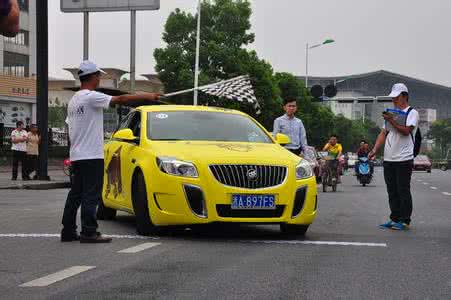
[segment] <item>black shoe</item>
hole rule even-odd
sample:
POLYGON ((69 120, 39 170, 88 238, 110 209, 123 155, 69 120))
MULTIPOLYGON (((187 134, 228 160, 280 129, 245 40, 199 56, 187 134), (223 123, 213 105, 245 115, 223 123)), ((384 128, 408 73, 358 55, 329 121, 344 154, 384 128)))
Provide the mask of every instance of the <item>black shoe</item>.
POLYGON ((67 233, 62 232, 61 235, 61 242, 67 242, 78 241, 80 240, 80 236, 77 232, 67 233))
POLYGON ((87 235, 81 234, 80 237, 80 243, 110 243, 112 240, 112 238, 103 236, 100 232, 96 232, 95 234, 87 235))

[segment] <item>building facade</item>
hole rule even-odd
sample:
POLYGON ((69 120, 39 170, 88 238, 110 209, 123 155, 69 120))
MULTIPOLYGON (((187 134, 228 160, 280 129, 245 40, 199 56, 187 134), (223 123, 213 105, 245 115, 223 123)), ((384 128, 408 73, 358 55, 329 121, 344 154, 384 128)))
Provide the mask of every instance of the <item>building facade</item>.
POLYGON ((20 30, 16 37, 11 38, 5 37, 0 37, 0 125, 8 128, 15 127, 16 121, 22 121, 26 123, 36 122, 36 82, 35 78, 36 72, 36 0, 19 0, 20 12, 20 30))
MULTIPOLYGON (((409 100, 412 106, 418 109, 431 109, 436 111, 436 119, 445 119, 451 117, 451 88, 449 87, 406 76, 383 70, 374 72, 354 75, 333 77, 309 77, 309 87, 318 84, 324 87, 331 84, 335 84, 338 91, 336 98, 349 98, 370 97, 385 96, 389 94, 392 86, 396 83, 401 82, 406 84, 409 90, 409 100)), ((332 101, 327 103, 331 106, 332 111, 337 114, 341 113, 345 116, 351 119, 370 119, 380 126, 383 124, 382 111, 388 107, 392 107, 392 103, 380 103, 372 104, 354 103, 336 102, 332 101)))

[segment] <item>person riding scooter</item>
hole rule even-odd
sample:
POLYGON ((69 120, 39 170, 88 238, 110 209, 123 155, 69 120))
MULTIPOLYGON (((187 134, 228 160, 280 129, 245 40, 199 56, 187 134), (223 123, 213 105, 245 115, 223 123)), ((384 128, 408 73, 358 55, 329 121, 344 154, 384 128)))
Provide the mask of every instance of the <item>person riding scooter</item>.
MULTIPOLYGON (((367 159, 370 151, 369 149, 369 145, 366 141, 362 141, 361 144, 360 148, 358 149, 357 154, 358 158, 364 157, 367 159)), ((374 170, 374 165, 372 161, 370 159, 369 161, 370 170, 370 174, 372 177, 374 170)), ((359 171, 359 162, 358 160, 355 164, 355 174, 357 175, 359 171)))

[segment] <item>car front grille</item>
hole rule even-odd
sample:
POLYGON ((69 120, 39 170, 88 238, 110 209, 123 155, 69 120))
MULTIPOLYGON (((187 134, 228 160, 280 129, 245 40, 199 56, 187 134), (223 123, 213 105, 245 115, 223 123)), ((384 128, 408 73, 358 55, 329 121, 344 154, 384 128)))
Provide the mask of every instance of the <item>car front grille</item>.
POLYGON ((210 169, 216 180, 225 185, 235 187, 250 189, 258 189, 276 186, 282 184, 287 176, 287 167, 279 166, 251 165, 210 165, 210 169))

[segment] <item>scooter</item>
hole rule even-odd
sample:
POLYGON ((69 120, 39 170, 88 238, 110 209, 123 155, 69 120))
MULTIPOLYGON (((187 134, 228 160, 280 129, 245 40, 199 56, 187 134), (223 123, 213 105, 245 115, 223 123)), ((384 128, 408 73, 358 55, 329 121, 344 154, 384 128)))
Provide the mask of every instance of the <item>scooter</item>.
POLYGON ((358 170, 357 177, 358 180, 362 186, 366 186, 366 185, 371 183, 372 177, 369 159, 366 157, 359 157, 359 164, 357 170, 358 170))

